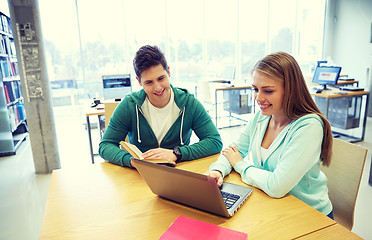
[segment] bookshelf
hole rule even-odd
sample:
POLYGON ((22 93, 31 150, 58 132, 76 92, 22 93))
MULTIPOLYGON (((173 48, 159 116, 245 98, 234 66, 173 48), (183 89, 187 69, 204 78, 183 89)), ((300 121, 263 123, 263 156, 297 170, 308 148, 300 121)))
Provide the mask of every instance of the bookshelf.
POLYGON ((0 157, 3 156, 12 155, 16 154, 16 150, 22 142, 28 135, 26 116, 23 98, 21 88, 21 83, 18 68, 15 45, 10 24, 10 18, 1 12, 0 13, 0 72, 1 70, 0 83, 0 157))

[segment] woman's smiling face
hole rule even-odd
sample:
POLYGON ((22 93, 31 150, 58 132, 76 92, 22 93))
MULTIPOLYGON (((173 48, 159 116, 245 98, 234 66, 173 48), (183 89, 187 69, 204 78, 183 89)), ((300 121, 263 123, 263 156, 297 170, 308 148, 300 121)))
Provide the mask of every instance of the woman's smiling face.
POLYGON ((284 87, 283 83, 264 74, 254 70, 253 75, 253 84, 252 84, 254 91, 254 97, 258 104, 260 108, 263 115, 283 115, 284 113, 283 107, 284 91, 284 87))

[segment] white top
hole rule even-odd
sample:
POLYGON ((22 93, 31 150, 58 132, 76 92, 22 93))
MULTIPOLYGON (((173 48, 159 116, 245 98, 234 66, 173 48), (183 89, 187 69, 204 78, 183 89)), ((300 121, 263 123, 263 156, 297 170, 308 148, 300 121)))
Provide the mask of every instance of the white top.
POLYGON ((162 140, 170 128, 178 117, 178 110, 179 110, 174 101, 174 94, 171 88, 171 95, 170 100, 166 106, 162 108, 158 108, 154 106, 150 102, 147 97, 144 103, 142 108, 143 108, 149 111, 144 111, 145 117, 148 121, 157 139, 159 145, 162 140))
POLYGON ((264 164, 267 159, 268 155, 268 151, 269 153, 268 149, 266 149, 262 147, 261 148, 261 161, 262 165, 264 164))

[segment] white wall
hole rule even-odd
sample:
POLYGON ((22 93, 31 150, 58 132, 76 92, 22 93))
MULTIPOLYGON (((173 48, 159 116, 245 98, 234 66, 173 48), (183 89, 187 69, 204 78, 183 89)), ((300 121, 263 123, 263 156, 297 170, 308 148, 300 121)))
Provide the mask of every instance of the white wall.
POLYGON ((372 0, 329 0, 328 4, 325 27, 325 38, 324 59, 330 57, 335 64, 342 66, 342 73, 355 78, 360 81, 360 86, 365 87, 372 82, 372 43, 370 43, 371 39, 372 9, 372 0), (369 72, 367 77, 368 70, 369 72))
POLYGON ((0 11, 5 14, 5 15, 9 17, 10 16, 9 11, 8 1, 6 0, 0 0, 0 11))

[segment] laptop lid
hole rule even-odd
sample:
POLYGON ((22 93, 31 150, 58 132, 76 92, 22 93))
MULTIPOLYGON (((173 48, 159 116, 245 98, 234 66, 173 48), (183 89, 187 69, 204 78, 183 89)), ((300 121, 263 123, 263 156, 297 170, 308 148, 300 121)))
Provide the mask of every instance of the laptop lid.
POLYGON ((214 178, 205 175, 153 163, 135 159, 133 159, 133 163, 153 193, 163 198, 170 200, 202 210, 226 217, 231 217, 235 212, 245 201, 250 195, 253 189, 246 186, 242 186, 230 183, 224 182, 221 190, 219 188, 214 178), (232 193, 240 196, 239 200, 228 210, 222 196, 221 191, 232 193))

